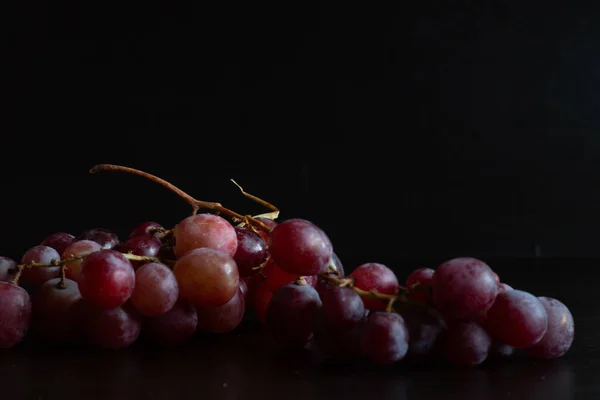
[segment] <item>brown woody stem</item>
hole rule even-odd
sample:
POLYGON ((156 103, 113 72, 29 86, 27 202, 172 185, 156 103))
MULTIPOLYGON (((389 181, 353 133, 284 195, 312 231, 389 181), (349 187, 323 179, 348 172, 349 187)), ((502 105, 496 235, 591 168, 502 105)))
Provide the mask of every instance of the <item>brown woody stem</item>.
POLYGON ((11 281, 12 284, 17 285, 19 284, 19 280, 22 274, 25 267, 22 265, 18 265, 14 276, 12 280, 11 281))
POLYGON ((201 209, 206 209, 211 210, 217 213, 222 213, 236 219, 248 221, 254 225, 259 227, 265 231, 270 232, 270 228, 260 221, 250 216, 244 216, 224 207, 219 202, 209 202, 196 199, 177 187, 161 178, 143 171, 128 167, 110 164, 99 164, 90 169, 90 173, 94 174, 101 171, 118 171, 128 173, 142 177, 159 184, 175 193, 189 204, 192 206, 192 215, 195 215, 201 209))
POLYGON ((62 264, 60 270, 60 280, 57 285, 58 288, 61 289, 66 289, 68 286, 66 280, 66 265, 62 264))
MULTIPOLYGON (((386 311, 392 312, 394 303, 400 298, 400 296, 380 293, 374 289, 368 291, 355 287, 353 278, 340 278, 332 275, 326 272, 327 273, 320 274, 319 278, 326 280, 330 284, 340 287, 348 287, 364 298, 386 301, 387 303, 386 311)), ((400 291, 406 288, 400 287, 400 291)))

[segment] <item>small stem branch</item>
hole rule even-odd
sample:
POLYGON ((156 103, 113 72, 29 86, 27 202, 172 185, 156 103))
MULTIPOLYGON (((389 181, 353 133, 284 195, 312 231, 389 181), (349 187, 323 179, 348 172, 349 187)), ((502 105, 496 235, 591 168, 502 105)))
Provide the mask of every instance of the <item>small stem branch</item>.
POLYGON ((393 310, 393 305, 399 298, 400 296, 381 293, 373 289, 368 291, 358 288, 354 286, 354 280, 351 278, 341 278, 331 275, 327 273, 319 274, 319 278, 326 280, 329 283, 335 286, 344 287, 348 287, 350 288, 362 297, 372 299, 384 301, 389 302, 386 309, 393 310))
POLYGON ((25 267, 25 266, 21 264, 22 265, 18 265, 14 276, 12 280, 11 281, 12 284, 17 285, 19 284, 19 280, 22 274, 25 267))
POLYGON ((238 187, 243 195, 248 198, 258 203, 274 212, 278 214, 280 210, 272 204, 258 197, 244 191, 244 190, 235 180, 231 179, 231 182, 238 187))
POLYGON ((110 164, 99 164, 90 169, 90 173, 94 174, 101 171, 117 171, 124 172, 142 177, 159 184, 175 193, 193 207, 192 215, 196 215, 200 209, 208 209, 218 213, 221 213, 240 220, 245 220, 255 225, 268 232, 272 230, 263 223, 250 216, 244 216, 222 206, 220 203, 203 201, 196 199, 177 187, 161 178, 143 171, 128 167, 110 164))
POLYGON ((157 257, 149 256, 142 256, 136 255, 129 253, 121 253, 124 257, 132 261, 140 261, 157 262, 161 262, 161 259, 157 257))
POLYGON ((68 286, 66 280, 66 266, 64 263, 62 266, 61 264, 60 275, 60 280, 57 285, 58 288, 61 289, 66 289, 68 286))

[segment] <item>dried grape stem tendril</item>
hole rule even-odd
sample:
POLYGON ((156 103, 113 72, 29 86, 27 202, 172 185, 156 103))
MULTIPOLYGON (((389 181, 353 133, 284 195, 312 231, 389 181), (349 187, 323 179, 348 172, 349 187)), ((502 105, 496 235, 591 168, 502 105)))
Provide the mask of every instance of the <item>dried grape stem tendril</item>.
POLYGON ((90 169, 90 173, 94 174, 101 171, 116 171, 125 172, 142 177, 159 184, 175 193, 193 207, 192 215, 196 215, 200 209, 206 209, 225 214, 235 219, 251 222, 254 225, 259 227, 267 232, 271 232, 270 228, 260 221, 250 216, 244 216, 224 207, 219 202, 209 202, 196 199, 177 187, 161 178, 146 172, 132 168, 118 165, 108 164, 99 164, 90 169))

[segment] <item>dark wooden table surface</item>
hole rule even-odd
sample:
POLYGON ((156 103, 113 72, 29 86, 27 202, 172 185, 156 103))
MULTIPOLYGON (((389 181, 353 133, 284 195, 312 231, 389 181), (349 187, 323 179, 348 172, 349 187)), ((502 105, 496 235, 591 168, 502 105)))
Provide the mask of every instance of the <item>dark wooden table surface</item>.
POLYGON ((223 335, 199 335, 191 342, 180 347, 162 348, 139 342, 127 350, 109 351, 87 348, 47 348, 30 341, 1 354, 0 359, 0 399, 242 399, 250 398, 263 399, 444 399, 508 399, 543 400, 600 399, 600 314, 597 310, 600 300, 598 282, 600 261, 589 260, 517 261, 506 261, 501 272, 507 282, 540 295, 556 296, 570 306, 575 318, 576 333, 573 347, 564 358, 542 362, 519 357, 499 362, 488 362, 476 368, 461 369, 440 365, 415 366, 401 363, 392 367, 376 367, 364 362, 337 364, 324 361, 311 351, 291 353, 277 350, 260 325, 250 318, 235 332, 223 335))

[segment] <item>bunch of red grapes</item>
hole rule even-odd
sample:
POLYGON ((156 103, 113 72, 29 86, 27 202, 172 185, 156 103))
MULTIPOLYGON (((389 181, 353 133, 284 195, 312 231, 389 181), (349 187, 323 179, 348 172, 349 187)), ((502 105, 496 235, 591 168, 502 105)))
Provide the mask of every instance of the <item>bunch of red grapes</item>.
POLYGON ((489 358, 507 357, 518 351, 538 359, 556 358, 565 354, 573 344, 574 319, 567 307, 558 300, 511 288, 483 261, 466 257, 449 260, 435 269, 421 268, 413 271, 402 286, 391 268, 376 262, 359 265, 347 276, 328 236, 316 225, 304 219, 289 219, 279 223, 264 216, 230 220, 212 213, 194 213, 169 230, 154 222, 146 222, 135 228, 123 243, 114 232, 103 229, 91 229, 76 237, 66 233, 54 233, 26 252, 18 263, 6 257, 0 258, 0 348, 13 348, 29 334, 51 343, 88 343, 108 349, 122 349, 131 345, 142 335, 157 343, 168 345, 180 344, 192 339, 197 332, 223 333, 236 330, 248 312, 254 312, 278 346, 289 348, 315 347, 326 356, 339 359, 363 357, 377 364, 393 364, 405 359, 415 361, 442 359, 459 366, 476 366, 489 358))

